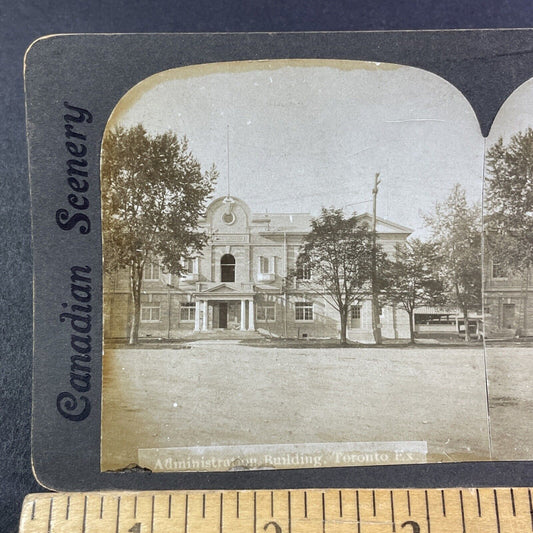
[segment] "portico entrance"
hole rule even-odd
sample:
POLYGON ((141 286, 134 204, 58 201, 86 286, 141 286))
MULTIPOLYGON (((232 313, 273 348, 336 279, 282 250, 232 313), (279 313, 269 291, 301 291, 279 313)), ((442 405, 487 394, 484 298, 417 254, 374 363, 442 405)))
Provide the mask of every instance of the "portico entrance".
POLYGON ((195 331, 224 330, 230 330, 251 331, 255 331, 255 312, 254 299, 252 294, 239 294, 231 291, 226 287, 224 296, 206 291, 196 294, 195 331))
POLYGON ((240 308, 241 304, 240 301, 214 301, 208 303, 208 310, 212 307, 212 327, 215 329, 241 329, 240 324, 240 308))

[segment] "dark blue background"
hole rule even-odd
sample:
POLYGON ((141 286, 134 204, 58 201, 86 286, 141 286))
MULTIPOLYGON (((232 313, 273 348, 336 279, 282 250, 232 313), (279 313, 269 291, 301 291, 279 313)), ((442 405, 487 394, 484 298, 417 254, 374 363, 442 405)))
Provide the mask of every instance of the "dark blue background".
MULTIPOLYGON (((502 1, 419 0, 371 1, 287 1, 283 2, 198 0, 194 2, 168 1, 121 0, 94 2, 45 0, 40 2, 0 0, 0 104, 1 108, 0 149, 0 170, 1 188, 0 215, 1 243, 0 322, 2 346, 0 371, 0 532, 16 532, 20 506, 25 493, 39 491, 31 473, 30 456, 31 362, 32 295, 29 196, 24 116, 24 102, 22 72, 24 52, 33 40, 45 34, 79 32, 146 32, 265 31, 417 29, 533 27, 533 6, 530 0, 502 1)), ((515 471, 515 484, 533 483, 533 469, 515 471)))

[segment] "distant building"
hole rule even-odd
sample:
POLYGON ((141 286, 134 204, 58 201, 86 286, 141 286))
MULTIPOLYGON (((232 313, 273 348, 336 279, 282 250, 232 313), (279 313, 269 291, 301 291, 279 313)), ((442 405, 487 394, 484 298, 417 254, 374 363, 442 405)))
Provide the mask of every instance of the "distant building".
MULTIPOLYGON (((294 270, 301 245, 310 228, 311 215, 280 213, 276 214, 252 213, 244 202, 234 197, 223 197, 215 200, 209 205, 199 227, 211 237, 200 255, 184 261, 185 274, 180 276, 165 273, 156 261, 145 266, 142 293, 140 337, 165 338, 182 338, 198 332, 215 332, 223 330, 258 331, 273 336, 303 338, 339 337, 339 314, 321 295, 308 289, 313 273, 303 269, 287 282, 287 275, 294 270)), ((104 333, 106 339, 128 337, 132 306, 128 271, 120 271, 113 275, 106 275, 104 282, 104 333)), ((372 343, 372 318, 370 298, 352 305, 348 327, 348 338, 372 343)), ((382 334, 386 338, 409 338, 408 314, 394 307, 384 307, 381 311, 382 334)), ((392 252, 396 244, 404 242, 411 232, 408 228, 377 218, 378 241, 387 252, 392 252)), ((361 218, 370 222, 371 216, 364 213, 361 218)))
POLYGON ((521 272, 515 272, 492 260, 487 260, 485 267, 484 304, 485 324, 486 336, 496 338, 500 337, 533 336, 533 272, 529 271, 521 272))

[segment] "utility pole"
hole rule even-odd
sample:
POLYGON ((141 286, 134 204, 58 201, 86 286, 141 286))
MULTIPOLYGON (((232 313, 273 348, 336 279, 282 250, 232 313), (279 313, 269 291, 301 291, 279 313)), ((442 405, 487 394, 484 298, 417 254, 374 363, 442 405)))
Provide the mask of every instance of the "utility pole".
POLYGON ((380 174, 379 172, 375 174, 374 187, 372 191, 373 199, 372 233, 372 277, 371 281, 372 299, 372 324, 374 340, 377 345, 382 344, 382 340, 380 318, 377 276, 377 234, 376 230, 377 224, 377 201, 378 187, 381 182, 379 179, 380 174))

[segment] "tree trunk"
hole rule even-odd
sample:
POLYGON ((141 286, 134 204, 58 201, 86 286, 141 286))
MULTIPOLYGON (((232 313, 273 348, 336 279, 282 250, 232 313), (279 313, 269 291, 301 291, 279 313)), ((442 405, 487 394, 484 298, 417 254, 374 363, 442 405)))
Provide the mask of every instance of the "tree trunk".
POLYGON ((374 340, 377 345, 382 344, 382 339, 380 319, 380 314, 378 297, 376 289, 373 286, 372 307, 372 324, 374 340))
POLYGON ((130 331, 129 344, 132 345, 138 343, 141 309, 141 289, 142 279, 143 265, 138 263, 132 263, 130 285, 133 302, 133 314, 130 331))
POLYGON ((468 308, 464 306, 463 311, 463 315, 465 327, 465 341, 469 343, 471 339, 470 335, 468 319, 468 308))
POLYGON ((410 310, 409 312, 408 310, 409 319, 410 335, 410 339, 411 343, 415 344, 415 334, 414 315, 414 310, 410 310))
POLYGON ((340 333, 340 342, 343 346, 347 344, 347 312, 345 311, 341 311, 340 314, 340 320, 341 324, 340 333))

